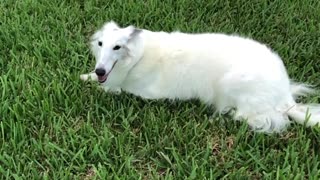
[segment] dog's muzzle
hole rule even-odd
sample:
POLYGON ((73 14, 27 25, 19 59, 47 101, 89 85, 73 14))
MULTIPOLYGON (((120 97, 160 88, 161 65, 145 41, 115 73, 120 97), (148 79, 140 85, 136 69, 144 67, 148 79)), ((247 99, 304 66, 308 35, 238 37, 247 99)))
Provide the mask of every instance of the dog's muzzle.
POLYGON ((111 69, 107 74, 106 71, 104 68, 99 68, 95 69, 95 72, 98 77, 98 79, 99 83, 103 83, 107 80, 108 76, 111 72, 118 61, 116 61, 113 65, 111 69))

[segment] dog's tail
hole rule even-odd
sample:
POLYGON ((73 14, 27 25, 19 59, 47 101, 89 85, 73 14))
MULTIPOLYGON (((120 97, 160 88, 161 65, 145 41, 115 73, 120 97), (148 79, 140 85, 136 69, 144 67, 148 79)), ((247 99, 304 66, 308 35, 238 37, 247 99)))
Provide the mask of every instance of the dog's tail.
MULTIPOLYGON (((304 104, 296 103, 286 111, 286 114, 298 123, 303 124, 307 126, 314 126, 318 124, 318 122, 320 126, 320 104, 304 104)), ((295 99, 300 96, 306 96, 306 95, 315 93, 316 91, 309 86, 309 85, 298 83, 292 83, 290 88, 291 92, 291 93, 294 98, 295 99)))

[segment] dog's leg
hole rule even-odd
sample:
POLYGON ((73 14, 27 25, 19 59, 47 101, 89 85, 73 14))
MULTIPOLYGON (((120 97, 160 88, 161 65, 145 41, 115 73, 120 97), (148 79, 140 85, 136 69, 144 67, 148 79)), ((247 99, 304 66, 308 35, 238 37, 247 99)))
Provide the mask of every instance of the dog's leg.
POLYGON ((98 87, 102 89, 106 92, 108 92, 116 94, 120 94, 121 92, 121 88, 116 87, 118 88, 111 88, 108 86, 102 85, 98 87))
POLYGON ((121 92, 121 88, 120 87, 117 87, 113 88, 109 88, 109 91, 116 94, 120 94, 121 92))
POLYGON ((93 81, 97 81, 98 79, 97 75, 94 73, 89 73, 87 74, 81 74, 80 77, 81 80, 86 81, 90 80, 93 81))

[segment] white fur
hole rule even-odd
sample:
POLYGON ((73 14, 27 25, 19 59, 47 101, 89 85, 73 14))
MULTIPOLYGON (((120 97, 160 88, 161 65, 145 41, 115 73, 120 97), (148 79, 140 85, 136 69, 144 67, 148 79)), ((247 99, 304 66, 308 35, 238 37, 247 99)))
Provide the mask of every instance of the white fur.
MULTIPOLYGON (((113 21, 107 23, 98 31, 94 34, 91 43, 91 49, 96 58, 96 67, 104 68, 108 73, 113 64, 117 61, 106 82, 101 84, 109 89, 116 91, 122 90, 149 99, 158 99, 162 98, 186 100, 196 98, 207 104, 215 106, 218 112, 225 113, 234 108, 234 119, 239 120, 246 120, 253 130, 263 132, 281 132, 290 124, 289 116, 299 123, 304 123, 308 126, 313 126, 320 122, 320 105, 298 104, 295 100, 298 96, 307 95, 313 91, 310 87, 301 83, 294 83, 290 81, 283 63, 279 56, 265 45, 251 39, 237 36, 213 33, 191 34, 176 32, 169 33, 165 32, 154 32, 143 29, 139 31, 132 26, 121 28, 113 21), (121 51, 115 51, 111 48, 118 44, 122 46, 121 51), (104 46, 98 47, 98 41, 102 41, 104 46), (312 116, 306 119, 308 110, 312 116)), ((80 75, 82 80, 87 80, 90 76, 95 82, 97 79, 94 73, 80 75)))

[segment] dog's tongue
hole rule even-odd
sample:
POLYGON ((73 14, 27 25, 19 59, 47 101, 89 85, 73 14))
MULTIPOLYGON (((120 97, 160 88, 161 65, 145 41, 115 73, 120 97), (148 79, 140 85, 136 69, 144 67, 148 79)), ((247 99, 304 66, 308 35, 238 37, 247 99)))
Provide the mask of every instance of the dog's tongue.
POLYGON ((108 74, 107 76, 107 74, 103 76, 98 76, 98 81, 101 83, 105 82, 107 79, 108 74))

